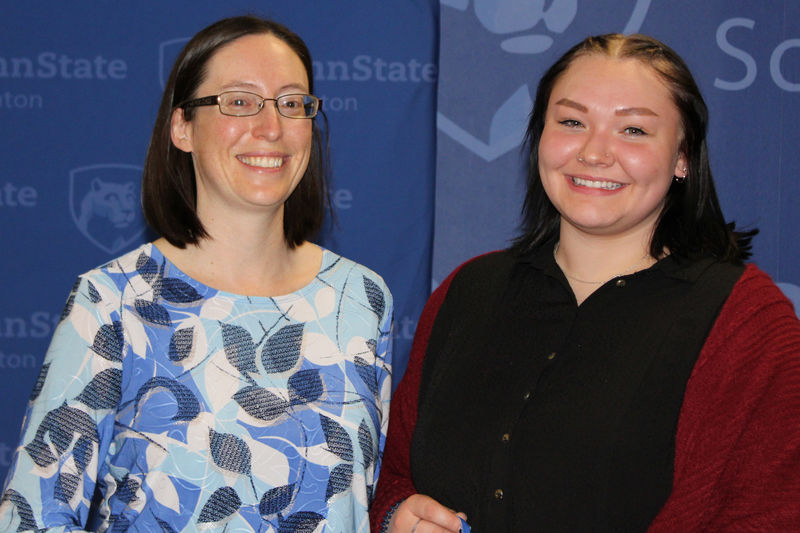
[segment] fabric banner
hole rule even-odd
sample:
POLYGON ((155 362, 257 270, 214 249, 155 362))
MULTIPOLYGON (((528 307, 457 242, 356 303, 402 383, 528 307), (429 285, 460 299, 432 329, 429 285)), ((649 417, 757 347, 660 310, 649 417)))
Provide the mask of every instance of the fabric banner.
POLYGON ((524 191, 524 159, 520 149, 539 77, 561 54, 588 35, 615 32, 649 34, 667 43, 687 61, 710 108, 709 150, 718 193, 727 220, 736 220, 738 227, 759 227, 760 233, 754 240, 754 260, 779 283, 787 295, 800 304, 800 243, 796 237, 800 214, 794 205, 800 191, 800 153, 795 128, 800 118, 800 2, 794 0, 755 2, 744 0, 669 0, 621 0, 607 3, 567 0, 441 0, 440 70, 437 116, 437 179, 433 279, 438 284, 457 264, 474 255, 507 246, 516 233, 524 191))

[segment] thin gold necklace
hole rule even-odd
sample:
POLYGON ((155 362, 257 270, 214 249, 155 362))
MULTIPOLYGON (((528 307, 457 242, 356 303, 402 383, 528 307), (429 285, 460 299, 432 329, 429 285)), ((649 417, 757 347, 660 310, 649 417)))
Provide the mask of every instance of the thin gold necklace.
POLYGON ((585 280, 575 277, 566 271, 558 262, 556 255, 560 242, 559 240, 554 246, 553 255, 555 261, 567 278, 574 281, 586 284, 601 285, 612 279, 634 272, 642 265, 649 256, 649 252, 646 252, 644 256, 635 264, 619 274, 616 274, 605 280, 601 281, 591 281, 585 280))

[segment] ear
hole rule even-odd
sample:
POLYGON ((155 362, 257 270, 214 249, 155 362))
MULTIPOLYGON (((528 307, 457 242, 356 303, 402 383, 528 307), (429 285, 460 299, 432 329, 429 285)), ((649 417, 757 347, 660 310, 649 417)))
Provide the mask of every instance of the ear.
POLYGON ((673 175, 680 178, 686 178, 688 173, 688 160, 684 153, 680 153, 677 159, 675 167, 673 171, 673 175))
POLYGON ((180 108, 176 108, 173 112, 171 118, 171 139, 173 144, 179 149, 185 152, 192 152, 191 125, 184 117, 184 110, 180 108))

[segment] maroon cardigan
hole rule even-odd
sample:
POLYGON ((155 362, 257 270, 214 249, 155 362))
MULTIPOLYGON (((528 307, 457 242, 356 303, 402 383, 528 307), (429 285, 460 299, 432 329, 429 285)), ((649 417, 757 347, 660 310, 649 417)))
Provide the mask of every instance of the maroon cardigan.
MULTIPOLYGON (((743 531, 774 532, 800 531, 800 324, 791 304, 767 275, 753 265, 748 265, 723 307, 698 358, 687 385, 677 430, 672 493, 650 527, 648 532, 743 531)), ((417 327, 408 367, 392 399, 388 436, 375 498, 370 513, 372 531, 380 531, 381 522, 393 505, 416 493, 410 472, 410 448, 417 417, 417 401, 424 357, 435 318, 458 268, 438 288, 428 300, 417 327)))

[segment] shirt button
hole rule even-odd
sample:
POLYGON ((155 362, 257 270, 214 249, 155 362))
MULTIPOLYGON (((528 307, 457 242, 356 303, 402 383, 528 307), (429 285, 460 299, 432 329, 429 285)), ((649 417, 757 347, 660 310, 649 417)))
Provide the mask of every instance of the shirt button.
POLYGON ((624 279, 618 279, 616 282, 616 286, 620 288, 624 288, 626 285, 626 280, 624 279))
POLYGON ((530 391, 526 392, 525 392, 522 398, 522 399, 526 401, 530 399, 531 395, 530 391))
POLYGON ((547 359, 552 361, 556 356, 556 352, 551 352, 547 357, 547 359))
POLYGON ((501 442, 506 443, 510 441, 510 434, 508 433, 504 433, 501 437, 501 442))
POLYGON ((504 496, 503 490, 501 489, 496 489, 494 492, 494 496, 496 500, 502 500, 504 496))

